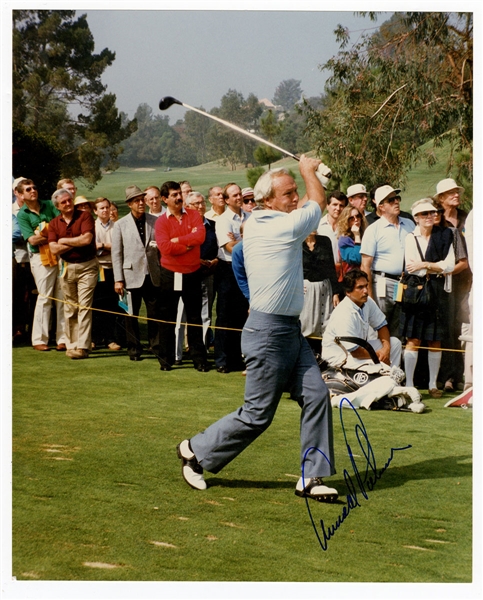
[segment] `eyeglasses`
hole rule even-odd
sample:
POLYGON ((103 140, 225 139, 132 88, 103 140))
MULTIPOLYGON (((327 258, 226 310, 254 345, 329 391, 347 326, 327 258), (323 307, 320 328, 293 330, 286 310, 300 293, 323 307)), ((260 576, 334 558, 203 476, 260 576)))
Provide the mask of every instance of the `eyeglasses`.
POLYGON ((37 189, 38 188, 34 185, 35 186, 29 186, 24 188, 24 190, 25 192, 36 191, 37 189))
POLYGON ((250 198, 252 199, 243 199, 243 203, 246 204, 250 203, 254 203, 256 202, 254 198, 250 198))
POLYGON ((390 204, 394 203, 396 201, 401 201, 401 197, 397 195, 391 198, 387 198, 384 202, 390 204))
POLYGON ((349 219, 350 220, 361 219, 361 215, 352 215, 354 216, 350 216, 349 219))
POLYGON ((417 214, 417 216, 427 217, 430 216, 436 216, 438 211, 425 211, 417 214))

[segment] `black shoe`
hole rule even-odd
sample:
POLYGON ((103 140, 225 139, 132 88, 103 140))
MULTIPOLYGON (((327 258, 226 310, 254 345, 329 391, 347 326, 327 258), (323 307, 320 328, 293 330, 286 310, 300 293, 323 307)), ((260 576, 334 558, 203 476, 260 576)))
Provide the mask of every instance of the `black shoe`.
POLYGON ((217 372, 220 373, 229 373, 229 371, 226 366, 221 366, 217 368, 217 372))
POLYGON ((170 365, 166 364, 160 364, 160 370, 163 371, 171 371, 172 369, 172 367, 170 365))
POLYGON ((182 461, 182 475, 185 480, 193 489, 204 490, 208 487, 203 476, 203 469, 197 460, 193 452, 192 452, 189 440, 183 440, 177 447, 177 452, 178 456, 182 461))
POLYGON ((200 363, 202 364, 195 365, 195 369, 200 372, 208 372, 210 369, 209 365, 206 363, 200 363))
POLYGON ((135 355, 131 356, 130 355, 130 360, 135 362, 139 362, 143 360, 141 356, 135 355))
POLYGON ((183 361, 181 360, 175 360, 174 365, 179 366, 183 364, 183 361))

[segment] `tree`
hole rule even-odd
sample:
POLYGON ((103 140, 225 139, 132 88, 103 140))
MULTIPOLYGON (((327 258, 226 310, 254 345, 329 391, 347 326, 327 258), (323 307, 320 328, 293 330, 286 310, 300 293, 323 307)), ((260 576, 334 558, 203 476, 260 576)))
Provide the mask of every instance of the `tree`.
POLYGON ((75 11, 27 10, 13 10, 13 126, 23 126, 33 134, 54 136, 61 149, 62 155, 60 168, 63 176, 82 177, 92 186, 101 178, 102 165, 112 168, 116 166, 119 152, 119 143, 135 130, 135 121, 128 121, 124 125, 116 107, 115 95, 106 93, 106 88, 101 81, 102 72, 114 61, 115 54, 106 48, 95 55, 93 37, 84 14, 75 20, 75 11), (80 111, 75 117, 73 113, 76 108, 80 111))
POLYGON ((13 128, 12 141, 13 154, 12 159, 13 175, 18 176, 25 176, 33 180, 38 188, 39 198, 49 198, 56 186, 56 182, 60 179, 61 150, 56 140, 42 134, 35 134, 21 125, 13 128))
MULTIPOLYGON (((360 42, 348 50, 349 34, 341 25, 335 33, 341 45, 340 53, 320 67, 332 72, 327 82, 326 107, 316 111, 305 101, 303 108, 307 121, 307 130, 318 150, 324 154, 336 177, 345 182, 362 181, 369 185, 388 180, 398 185, 404 182, 407 171, 421 156, 420 145, 431 139, 436 146, 447 140, 452 148, 447 174, 459 179, 472 179, 472 146, 473 30, 471 13, 398 13, 375 34, 363 36, 360 42)), ((425 158, 430 166, 434 161, 434 153, 428 152, 425 158)))
MULTIPOLYGON (((213 126, 213 120, 193 111, 189 111, 185 114, 184 121, 184 133, 186 137, 186 140, 196 154, 197 162, 198 164, 202 164, 211 160, 211 153, 209 148, 208 137, 209 132, 213 126)), ((202 106, 199 110, 204 110, 202 106)))
POLYGON ((296 104, 302 99, 302 90, 300 86, 301 80, 289 79, 281 82, 276 89, 272 100, 274 104, 282 107, 284 111, 288 112, 292 110, 296 104))
MULTIPOLYGON (((247 167, 252 160, 253 154, 256 144, 248 138, 242 134, 234 132, 226 127, 216 123, 209 131, 207 136, 209 148, 213 156, 220 159, 224 164, 228 163, 234 171, 238 163, 242 163, 247 167)), ((263 111, 258 99, 254 94, 250 94, 246 100, 240 92, 231 89, 222 97, 220 107, 212 109, 212 114, 241 127, 246 130, 253 131, 258 131, 258 120, 263 111)))
MULTIPOLYGON (((276 117, 272 110, 268 110, 266 116, 260 119, 260 128, 261 132, 267 141, 274 142, 274 138, 279 135, 283 127, 276 117)), ((268 165, 269 169, 272 163, 282 158, 282 154, 278 151, 269 146, 261 145, 254 150, 254 156, 258 163, 262 165, 268 165)))

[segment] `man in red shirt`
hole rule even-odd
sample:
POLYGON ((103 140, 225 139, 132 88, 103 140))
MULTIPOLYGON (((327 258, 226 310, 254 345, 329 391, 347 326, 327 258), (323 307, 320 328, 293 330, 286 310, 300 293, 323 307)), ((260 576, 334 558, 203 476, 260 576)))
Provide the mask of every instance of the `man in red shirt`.
POLYGON ((61 273, 61 285, 65 301, 64 310, 67 356, 72 359, 80 359, 87 358, 91 348, 92 304, 94 292, 98 277, 98 261, 96 257, 95 232, 95 224, 91 213, 87 211, 81 211, 75 208, 71 193, 65 189, 58 189, 52 196, 52 201, 61 214, 53 219, 49 224, 48 235, 49 246, 52 253, 62 258, 64 264, 61 273))
POLYGON ((180 184, 173 181, 167 181, 161 187, 160 194, 167 207, 166 212, 156 220, 155 237, 161 256, 161 295, 160 306, 161 315, 159 355, 162 362, 161 370, 170 370, 175 360, 175 324, 179 299, 182 298, 185 307, 188 326, 187 334, 191 357, 195 368, 202 373, 208 371, 206 348, 203 341, 201 311, 202 301, 200 264, 200 247, 205 239, 205 227, 198 211, 184 209, 180 184))

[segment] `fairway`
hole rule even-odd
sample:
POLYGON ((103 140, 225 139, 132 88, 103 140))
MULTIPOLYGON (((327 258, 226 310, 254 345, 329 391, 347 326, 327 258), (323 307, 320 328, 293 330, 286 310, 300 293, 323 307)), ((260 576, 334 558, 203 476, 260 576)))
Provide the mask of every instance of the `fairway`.
POLYGON ((442 408, 446 400, 423 399, 429 408, 425 414, 382 411, 343 411, 343 424, 338 411, 333 411, 337 474, 330 481, 340 492, 339 503, 330 505, 306 501, 293 495, 299 472, 299 406, 284 395, 271 428, 217 476, 207 473, 208 491, 191 490, 182 479, 176 452, 176 443, 204 428, 214 420, 237 408, 243 400, 244 378, 241 374, 196 373, 189 361, 167 373, 159 371, 156 359, 147 354, 141 363, 131 363, 125 354, 95 350, 87 361, 70 361, 61 352, 36 353, 29 347, 13 348, 13 576, 24 581, 88 581, 361 582, 468 583, 472 581, 472 410, 442 408), (324 540, 323 531, 333 532, 324 540))

